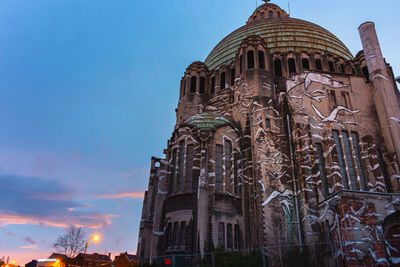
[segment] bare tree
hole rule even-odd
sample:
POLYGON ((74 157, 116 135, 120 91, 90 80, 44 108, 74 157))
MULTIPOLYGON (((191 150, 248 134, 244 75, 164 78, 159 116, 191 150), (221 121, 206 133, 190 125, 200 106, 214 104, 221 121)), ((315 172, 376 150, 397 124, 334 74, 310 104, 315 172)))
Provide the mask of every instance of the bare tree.
POLYGON ((58 251, 56 252, 62 253, 69 257, 75 257, 78 253, 83 252, 87 236, 86 232, 80 228, 76 228, 78 227, 71 226, 66 232, 66 233, 58 237, 56 241, 53 245, 53 247, 58 251))

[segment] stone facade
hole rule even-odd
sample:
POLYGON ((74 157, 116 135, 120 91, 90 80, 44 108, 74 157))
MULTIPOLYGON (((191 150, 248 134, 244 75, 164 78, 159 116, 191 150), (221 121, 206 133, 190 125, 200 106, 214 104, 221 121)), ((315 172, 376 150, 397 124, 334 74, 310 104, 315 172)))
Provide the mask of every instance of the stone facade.
POLYGON ((159 256, 175 254, 197 254, 218 249, 229 251, 244 251, 263 250, 272 266, 284 265, 294 250, 302 254, 310 266, 388 266, 400 263, 400 172, 399 168, 400 146, 400 97, 391 68, 383 58, 373 24, 369 22, 362 24, 359 28, 363 49, 354 58, 344 44, 332 34, 317 25, 289 17, 284 10, 273 4, 266 3, 257 8, 245 25, 229 35, 216 46, 204 62, 194 62, 187 68, 181 83, 174 131, 164 152, 165 158, 152 158, 149 186, 144 199, 137 254, 140 262, 148 262, 159 256))

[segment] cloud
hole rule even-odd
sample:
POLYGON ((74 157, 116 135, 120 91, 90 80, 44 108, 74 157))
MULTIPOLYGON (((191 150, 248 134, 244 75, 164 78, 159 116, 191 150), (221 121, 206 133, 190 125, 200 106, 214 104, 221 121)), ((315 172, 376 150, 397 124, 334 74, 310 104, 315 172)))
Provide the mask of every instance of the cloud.
POLYGON ((148 176, 150 173, 150 169, 136 169, 129 171, 121 174, 121 176, 125 178, 129 178, 135 176, 148 176))
POLYGON ((93 212, 87 212, 76 210, 79 208, 84 208, 84 206, 72 200, 75 191, 71 188, 59 182, 35 177, 24 177, 12 175, 1 175, 0 179, 0 215, 0 226, 15 224, 19 225, 28 224, 40 225, 56 227, 67 227, 72 226, 98 229, 111 224, 112 215, 93 212))
POLYGON ((125 198, 142 199, 143 199, 145 191, 134 191, 132 192, 121 192, 117 193, 105 194, 97 196, 97 198, 117 199, 125 198))
POLYGON ((25 249, 39 249, 39 246, 36 244, 28 244, 30 245, 25 245, 20 247, 20 248, 25 249))
POLYGON ((27 243, 32 244, 37 244, 36 240, 35 242, 31 237, 25 237, 24 239, 27 243))

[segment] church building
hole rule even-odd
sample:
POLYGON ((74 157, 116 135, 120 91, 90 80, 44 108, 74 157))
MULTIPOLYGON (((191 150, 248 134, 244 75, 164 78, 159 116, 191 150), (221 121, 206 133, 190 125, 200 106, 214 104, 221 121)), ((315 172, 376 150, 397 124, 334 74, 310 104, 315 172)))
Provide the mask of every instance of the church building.
POLYGON ((329 31, 313 23, 291 17, 279 6, 266 1, 252 13, 245 25, 234 31, 217 44, 204 61, 196 61, 188 66, 180 82, 178 105, 176 111, 176 123, 162 158, 152 158, 149 185, 144 198, 137 253, 140 263, 155 262, 157 257, 168 255, 194 255, 212 251, 241 252, 261 251, 265 256, 269 266, 292 266, 293 255, 300 255, 306 266, 400 266, 400 96, 391 67, 383 57, 373 22, 364 22, 358 29, 363 49, 354 56, 342 41, 329 31))

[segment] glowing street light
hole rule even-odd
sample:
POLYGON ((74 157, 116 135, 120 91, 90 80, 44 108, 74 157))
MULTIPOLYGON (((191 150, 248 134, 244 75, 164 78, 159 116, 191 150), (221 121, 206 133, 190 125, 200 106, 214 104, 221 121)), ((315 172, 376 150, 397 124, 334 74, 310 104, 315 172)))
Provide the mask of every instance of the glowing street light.
POLYGON ((86 243, 84 252, 83 257, 83 265, 84 263, 85 257, 88 245, 90 240, 94 240, 92 241, 96 242, 100 240, 100 236, 96 234, 92 236, 91 236, 86 243))

